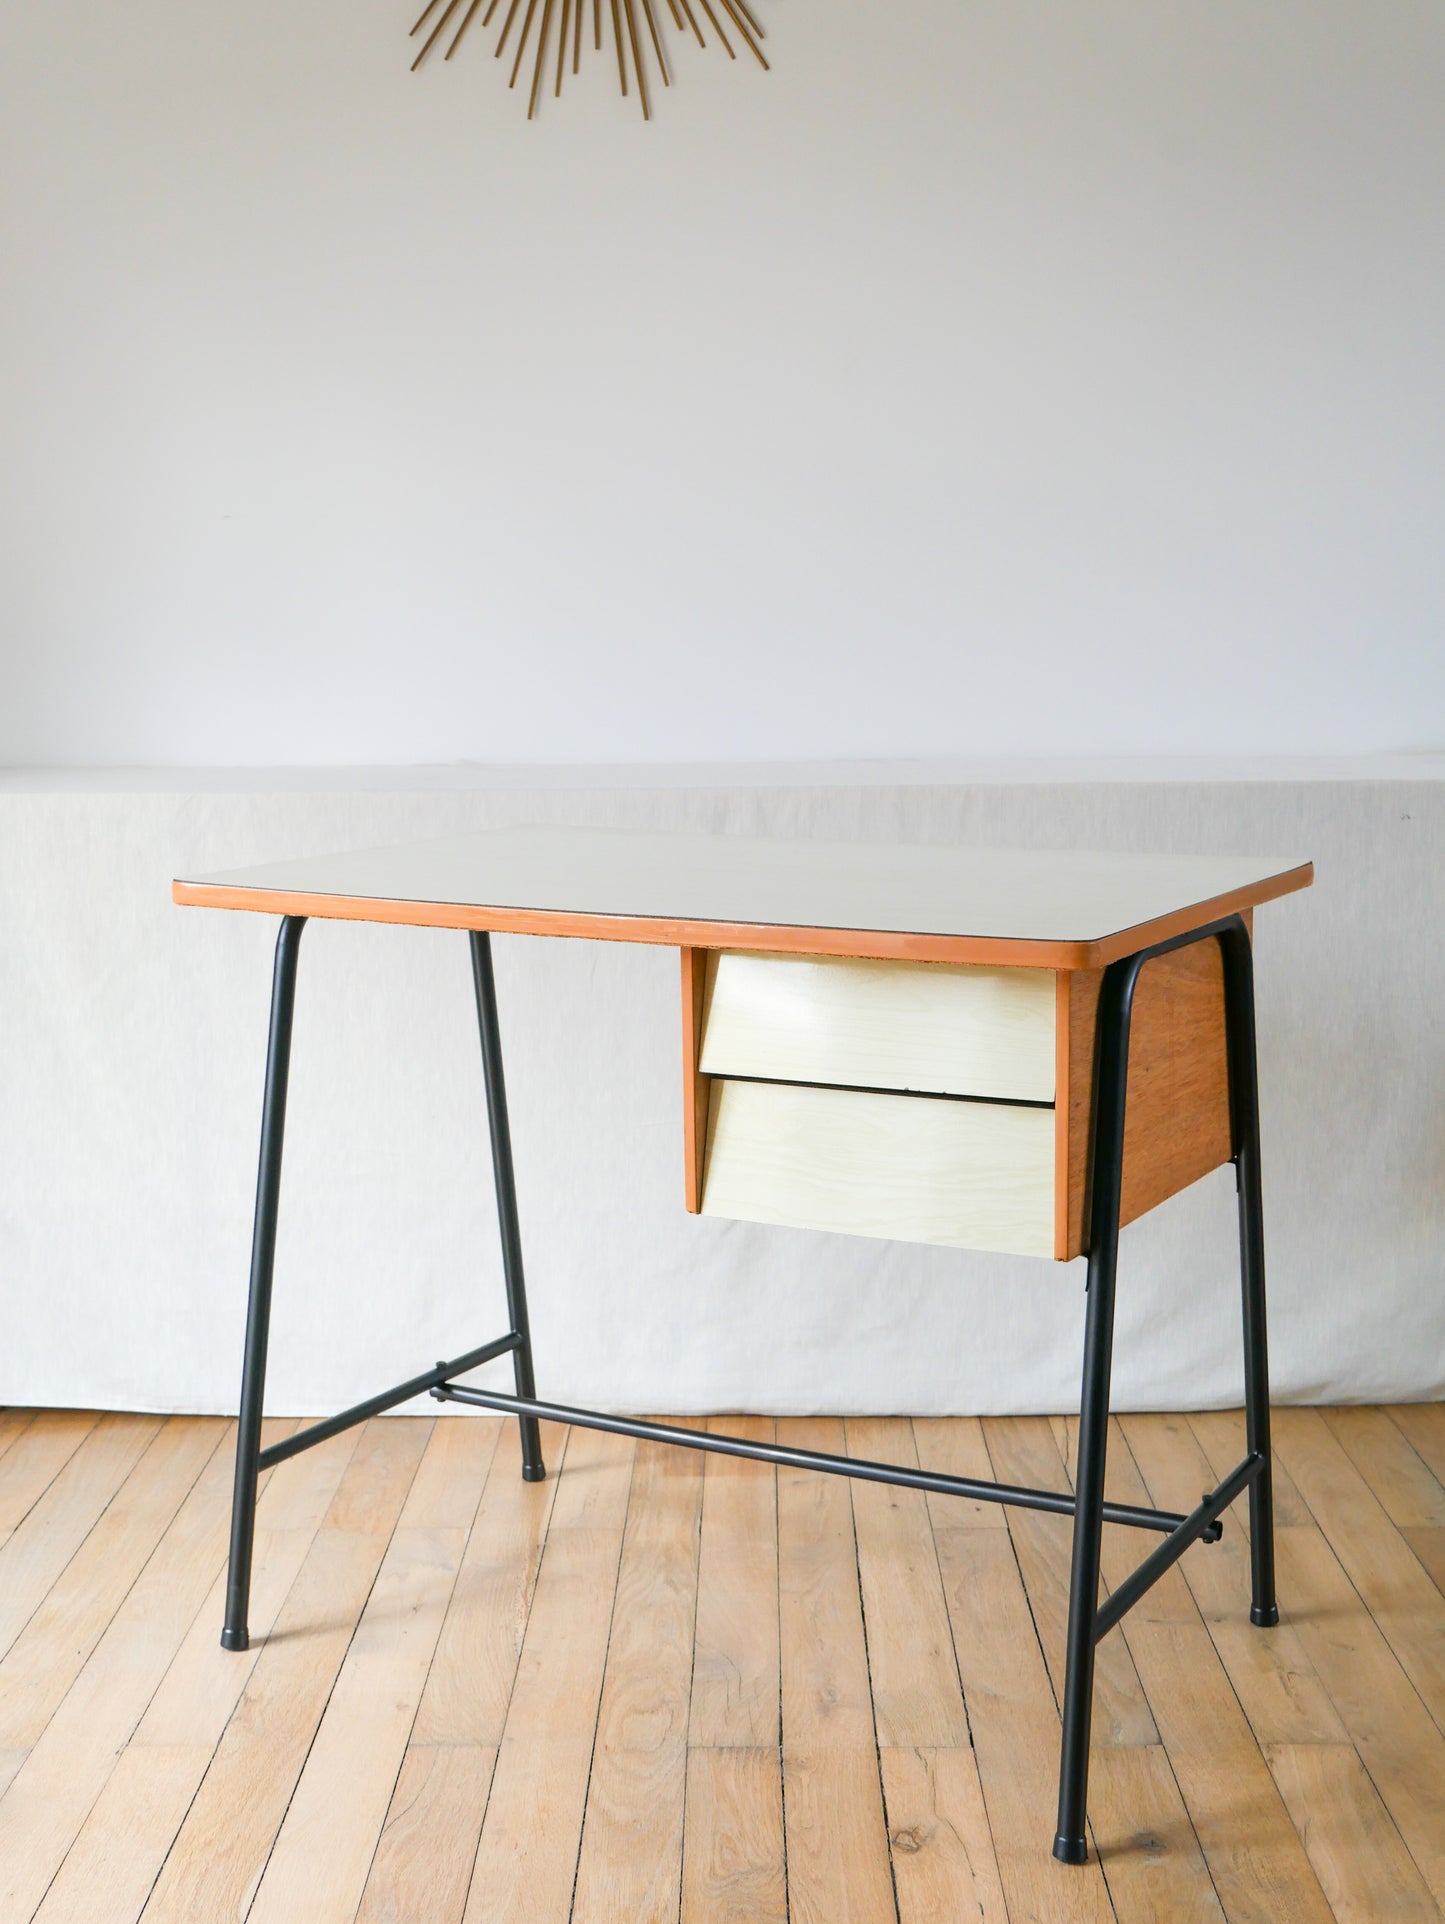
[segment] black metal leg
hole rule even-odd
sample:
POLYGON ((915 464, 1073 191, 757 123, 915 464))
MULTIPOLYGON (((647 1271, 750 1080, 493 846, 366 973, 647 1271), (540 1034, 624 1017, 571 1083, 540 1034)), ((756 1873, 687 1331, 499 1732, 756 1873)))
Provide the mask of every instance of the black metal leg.
POLYGON ((1251 942, 1242 918, 1234 916, 1110 965, 1101 986, 1097 1029, 1087 1313, 1078 1454, 1057 1830, 1053 1855, 1065 1863, 1082 1864, 1087 1858, 1085 1831, 1095 1643, 1199 1534, 1197 1525, 1248 1487, 1251 1514, 1252 1622, 1263 1627, 1279 1622, 1275 1591, 1258 1091, 1251 942), (1247 1454, 1242 1464, 1099 1611, 1099 1572, 1131 1010, 1139 973, 1148 959, 1208 937, 1218 941, 1223 959, 1226 1031, 1233 1145, 1238 1185, 1243 1309, 1247 1454))
POLYGON ((248 1648, 248 1610, 272 1283, 297 966, 304 916, 283 919, 276 944, 240 1408, 237 1435, 229 1565, 222 1647, 234 1652, 248 1648))
POLYGON ((1251 1622, 1260 1627, 1279 1623, 1275 1586, 1267 1336, 1256 1043, 1251 940, 1242 922, 1237 920, 1218 936, 1223 956, 1231 1104, 1238 1196, 1242 1285, 1247 1451, 1262 1458, 1262 1467, 1249 1489, 1252 1590, 1251 1622))
POLYGON ((1123 1151, 1129 1019, 1138 967, 1133 959, 1109 967, 1101 987, 1094 1117, 1088 1291, 1077 1465, 1057 1828, 1052 1854, 1063 1863, 1082 1864, 1088 1859, 1085 1834, 1100 1560, 1123 1151))
MULTIPOLYGON (((512 1329, 520 1339, 513 1353, 516 1394, 520 1398, 535 1399, 531 1344, 500 1039, 490 938, 486 931, 470 933, 471 956, 481 1042, 506 1293, 512 1329)), ((537 1482, 546 1477, 536 1416, 519 1415, 524 1480, 537 1482)))

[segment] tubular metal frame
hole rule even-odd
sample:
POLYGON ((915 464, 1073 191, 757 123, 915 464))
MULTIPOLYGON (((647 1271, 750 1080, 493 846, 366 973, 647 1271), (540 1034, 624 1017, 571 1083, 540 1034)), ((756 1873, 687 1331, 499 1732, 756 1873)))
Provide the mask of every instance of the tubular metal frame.
POLYGON ((1075 1493, 1007 1485, 666 1425, 549 1402, 536 1396, 490 938, 486 932, 469 932, 510 1329, 504 1335, 377 1394, 264 1450, 260 1443, 296 973, 304 916, 283 917, 276 945, 237 1448, 223 1648, 245 1651, 258 1472, 420 1393, 517 1416, 525 1480, 544 1478, 538 1419, 792 1467, 1074 1517, 1055 1858, 1074 1865, 1087 1861, 1086 1811, 1095 1645, 1193 1543, 1219 1540, 1222 1511, 1249 1490, 1253 1624, 1278 1623, 1274 1583, 1266 1317, 1252 952, 1245 922, 1235 915, 1146 948, 1107 967, 1101 987, 1096 1036, 1086 1323, 1075 1493), (1239 1201, 1247 1455, 1189 1515, 1106 1501, 1104 1491, 1131 1014, 1139 973, 1156 956, 1205 940, 1216 940, 1222 953, 1232 1144, 1239 1201), (1101 1606, 1098 1600, 1101 1532, 1105 1522, 1153 1530, 1164 1539, 1101 1606), (455 1379, 507 1352, 513 1354, 515 1395, 463 1385, 455 1379))

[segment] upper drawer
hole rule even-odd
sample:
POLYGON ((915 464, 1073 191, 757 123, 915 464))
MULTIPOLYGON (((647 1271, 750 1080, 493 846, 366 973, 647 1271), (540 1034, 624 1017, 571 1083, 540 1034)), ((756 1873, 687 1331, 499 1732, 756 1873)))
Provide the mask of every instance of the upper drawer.
POLYGON ((705 1074, 1044 1102, 1055 1101, 1055 974, 1050 971, 721 952, 709 957, 699 1069, 705 1074))

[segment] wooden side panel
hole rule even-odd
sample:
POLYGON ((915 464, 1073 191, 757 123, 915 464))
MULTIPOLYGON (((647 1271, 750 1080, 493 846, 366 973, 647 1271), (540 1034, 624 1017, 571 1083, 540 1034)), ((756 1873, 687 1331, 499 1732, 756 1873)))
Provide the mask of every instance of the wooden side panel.
POLYGON ((685 1157, 685 1206, 690 1213, 700 1213, 711 1079, 699 1069, 704 1022, 704 1009, 709 951, 683 945, 680 951, 681 961, 684 1153, 685 1157))
POLYGON ((704 1214, 882 1238, 1050 1257, 1054 1248, 1054 1118, 1051 1109, 794 1084, 767 1084, 717 1078, 712 1092, 704 1214))
MULTIPOLYGON (((1126 1224, 1229 1160, 1232 1152, 1224 1017, 1222 961, 1217 944, 1211 941, 1189 946, 1146 963, 1139 978, 1132 1015, 1121 1217, 1126 1224)), ((1066 1022, 1068 1061, 1066 1237, 1061 1255, 1074 1257, 1086 1246, 1089 1179, 1089 1134, 1093 1093, 1095 1029, 1102 971, 1090 970, 1059 977, 1069 1003, 1066 1022)))

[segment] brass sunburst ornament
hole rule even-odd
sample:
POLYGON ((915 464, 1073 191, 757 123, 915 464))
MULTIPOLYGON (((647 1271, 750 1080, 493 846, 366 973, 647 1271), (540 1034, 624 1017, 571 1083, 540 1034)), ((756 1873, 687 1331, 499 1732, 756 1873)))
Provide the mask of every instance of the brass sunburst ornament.
MULTIPOLYGON (((605 13, 609 11, 621 92, 629 95, 629 62, 644 120, 652 117, 638 16, 640 10, 664 87, 671 84, 663 37, 659 24, 664 0, 607 0, 591 0, 591 41, 594 52, 603 50, 605 13)), ((572 74, 579 73, 587 0, 542 0, 527 117, 535 118, 545 78, 550 76, 548 46, 554 13, 561 13, 556 49, 554 95, 560 97, 569 55, 572 74)), ((413 38, 431 25, 411 68, 418 69, 460 10, 461 16, 442 57, 450 61, 479 11, 483 29, 491 22, 502 0, 473 0, 443 0, 429 0, 410 31, 413 38)), ((766 71, 769 65, 759 44, 765 35, 747 0, 717 0, 717 5, 738 38, 766 71)), ((677 31, 691 31, 700 46, 708 45, 690 0, 665 0, 677 31)), ((512 62, 509 86, 516 87, 539 0, 527 0, 512 62)), ((711 0, 695 0, 730 59, 738 56, 711 0)), ((494 54, 501 59, 523 0, 508 0, 494 54)))

